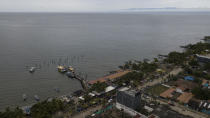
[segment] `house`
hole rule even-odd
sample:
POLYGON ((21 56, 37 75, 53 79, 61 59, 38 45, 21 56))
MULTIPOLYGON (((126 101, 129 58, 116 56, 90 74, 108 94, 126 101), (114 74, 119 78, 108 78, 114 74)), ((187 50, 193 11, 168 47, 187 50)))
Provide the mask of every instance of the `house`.
POLYGON ((200 105, 199 106, 199 110, 204 113, 210 115, 210 102, 206 101, 201 101, 200 105))
POLYGON ((210 43, 210 36, 205 36, 203 40, 206 42, 204 43, 210 43))
POLYGON ((176 90, 174 88, 170 88, 159 95, 161 96, 159 97, 166 98, 172 98, 173 97, 172 93, 176 90))
POLYGON ((210 88, 210 81, 208 80, 203 79, 202 82, 202 86, 208 88, 210 88))
POLYGON ((210 115, 210 102, 205 100, 201 101, 202 100, 192 99, 191 99, 188 104, 190 108, 197 110, 206 114, 210 115))
POLYGON ((184 93, 180 95, 177 99, 179 102, 187 104, 189 101, 193 96, 193 94, 192 93, 184 92, 184 93))
POLYGON ((148 106, 144 106, 144 109, 148 111, 147 112, 151 113, 154 109, 148 106))
POLYGON ((105 88, 105 93, 109 92, 116 89, 116 87, 112 86, 107 86, 109 87, 105 88))
POLYGON ((169 82, 170 87, 171 86, 175 86, 179 88, 180 88, 184 89, 182 88, 186 89, 183 91, 188 91, 193 89, 194 88, 199 86, 195 83, 191 81, 180 79, 174 82, 169 82))
POLYGON ((184 93, 185 89, 184 87, 177 87, 176 90, 177 93, 182 93, 180 94, 184 93))
POLYGON ((196 54, 197 61, 201 63, 209 63, 210 61, 210 54, 206 55, 200 55, 196 54))

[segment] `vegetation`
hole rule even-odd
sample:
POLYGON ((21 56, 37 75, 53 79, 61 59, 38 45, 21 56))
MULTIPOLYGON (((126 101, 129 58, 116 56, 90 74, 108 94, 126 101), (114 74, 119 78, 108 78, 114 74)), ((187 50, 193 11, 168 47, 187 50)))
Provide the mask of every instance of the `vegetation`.
POLYGON ((102 83, 98 82, 94 84, 93 84, 90 90, 91 91, 101 92, 105 91, 105 89, 108 85, 104 82, 100 82, 102 83))
POLYGON ((139 72, 137 72, 133 71, 135 72, 130 72, 123 76, 115 82, 117 83, 117 84, 122 86, 124 82, 125 83, 128 83, 133 82, 131 83, 135 85, 133 86, 137 86, 140 84, 141 80, 143 80, 142 76, 143 78, 143 73, 139 72))
POLYGON ((32 105, 31 112, 31 116, 34 118, 51 118, 53 114, 54 114, 59 111, 63 111, 66 107, 62 101, 55 99, 54 98, 51 102, 45 101, 38 103, 33 106, 32 105))
POLYGON ((173 51, 175 52, 171 52, 167 55, 169 56, 163 61, 177 65, 182 65, 186 59, 186 57, 185 53, 177 52, 173 51))
POLYGON ((199 65, 197 60, 193 59, 191 61, 190 59, 189 65, 192 66, 198 66, 199 65))
POLYGON ((205 71, 206 70, 210 70, 210 63, 206 63, 204 66, 205 71))
POLYGON ((195 96, 195 98, 203 100, 209 100, 210 98, 210 91, 206 89, 202 89, 201 87, 197 87, 193 89, 192 92, 195 96))
POLYGON ((7 109, 3 112, 0 112, 0 118, 25 118, 25 116, 22 110, 17 107, 18 108, 13 109, 15 110, 10 110, 10 108, 5 108, 7 109))
POLYGON ((154 95, 159 96, 160 94, 168 89, 169 88, 162 85, 157 85, 155 86, 154 86, 150 88, 147 90, 146 91, 151 94, 154 95))
POLYGON ((210 40, 210 36, 205 36, 203 40, 210 40))
MULTIPOLYGON (((157 64, 153 62, 154 63, 149 63, 146 61, 143 62, 139 61, 130 61, 126 62, 123 66, 119 66, 119 68, 124 69, 129 69, 137 71, 141 71, 147 73, 154 72, 158 67, 158 65, 157 64)), ((158 61, 156 58, 155 61, 158 61)))
POLYGON ((208 43, 204 43, 200 42, 195 44, 190 44, 186 46, 187 48, 186 53, 191 54, 191 55, 194 54, 201 54, 205 52, 206 50, 210 50, 210 44, 208 43))

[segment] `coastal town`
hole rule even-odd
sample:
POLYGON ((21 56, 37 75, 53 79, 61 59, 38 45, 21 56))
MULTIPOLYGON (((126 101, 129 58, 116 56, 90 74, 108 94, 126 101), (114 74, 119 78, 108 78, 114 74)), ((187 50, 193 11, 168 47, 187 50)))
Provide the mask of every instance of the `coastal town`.
POLYGON ((158 55, 158 57, 150 60, 148 58, 141 61, 135 60, 128 61, 123 65, 119 66, 119 70, 113 71, 103 77, 89 81, 84 78, 80 77, 74 72, 72 67, 69 67, 69 73, 61 66, 58 67, 59 72, 64 73, 69 77, 77 79, 81 82, 83 89, 75 92, 71 94, 53 98, 49 98, 43 101, 39 101, 35 104, 32 105, 14 108, 6 108, 6 110, 0 113, 0 118, 132 118, 206 118, 210 117, 210 36, 205 36, 202 40, 195 44, 191 44, 180 47, 184 50, 181 52, 171 52, 166 55, 158 55))

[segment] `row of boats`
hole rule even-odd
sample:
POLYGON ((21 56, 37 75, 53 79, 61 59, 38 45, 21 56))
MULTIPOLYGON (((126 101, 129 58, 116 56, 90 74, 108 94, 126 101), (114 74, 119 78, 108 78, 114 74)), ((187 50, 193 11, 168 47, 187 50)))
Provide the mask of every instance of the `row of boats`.
MULTIPOLYGON (((64 66, 58 65, 60 66, 57 66, 58 71, 62 73, 70 72, 74 73, 74 68, 71 66, 66 67, 64 66)), ((31 73, 35 72, 36 68, 37 67, 30 67, 29 72, 31 73)))
MULTIPOLYGON (((26 94, 24 94, 22 95, 23 101, 26 101, 28 98, 26 94)), ((40 99, 38 95, 34 95, 34 99, 37 101, 40 101, 40 99)))
POLYGON ((75 72, 73 67, 69 66, 67 67, 59 65, 57 68, 59 72, 65 74, 70 78, 75 78, 75 72))
MULTIPOLYGON (((68 76, 70 78, 75 78, 75 72, 73 67, 71 66, 66 67, 64 66, 58 65, 60 66, 57 66, 58 73, 59 72, 65 74, 67 75, 65 76, 68 76)), ((30 67, 29 71, 30 73, 34 73, 36 69, 36 67, 30 67)), ((28 97, 27 96, 26 94, 23 94, 22 97, 24 101, 26 101, 28 97)), ((34 95, 34 99, 37 101, 40 101, 40 99, 38 95, 34 95)), ((55 88, 54 90, 59 93, 60 92, 59 88, 55 88)))
MULTIPOLYGON (((28 98, 26 94, 24 94, 22 95, 23 101, 26 101, 28 98)), ((40 101, 40 99, 38 95, 34 95, 34 100, 39 101, 40 101)), ((58 94, 60 91, 60 89, 58 88, 54 88, 54 92, 55 90, 58 94)))

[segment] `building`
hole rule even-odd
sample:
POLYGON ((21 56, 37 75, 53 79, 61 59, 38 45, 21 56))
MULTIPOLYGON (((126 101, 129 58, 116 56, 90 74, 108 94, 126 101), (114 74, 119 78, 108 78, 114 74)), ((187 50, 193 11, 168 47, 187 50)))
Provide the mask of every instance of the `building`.
POLYGON ((206 42, 204 43, 210 43, 210 36, 205 36, 203 40, 206 42))
POLYGON ((132 108, 130 109, 136 110, 139 106, 140 108, 140 102, 141 96, 140 92, 138 92, 134 90, 130 90, 126 91, 118 91, 117 94, 117 103, 124 105, 127 107, 132 108))
POLYGON ((180 95, 177 99, 179 102, 187 104, 193 96, 193 94, 192 93, 184 92, 184 93, 180 95))
POLYGON ((201 100, 194 99, 190 100, 190 102, 188 104, 190 108, 200 111, 206 114, 210 115, 210 102, 209 101, 201 100))
POLYGON ((141 93, 137 91, 133 90, 122 90, 117 92, 116 101, 116 108, 122 110, 127 113, 131 115, 132 116, 140 115, 141 117, 142 118, 147 118, 147 117, 140 113, 135 110, 137 109, 142 106, 140 106, 141 97, 141 93))
POLYGON ((201 63, 210 63, 210 54, 206 55, 200 55, 196 54, 197 61, 201 63))
POLYGON ((170 88, 159 95, 161 96, 159 97, 166 98, 172 98, 173 96, 173 94, 172 93, 176 90, 174 88, 170 88))

